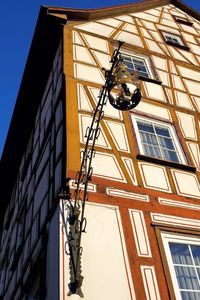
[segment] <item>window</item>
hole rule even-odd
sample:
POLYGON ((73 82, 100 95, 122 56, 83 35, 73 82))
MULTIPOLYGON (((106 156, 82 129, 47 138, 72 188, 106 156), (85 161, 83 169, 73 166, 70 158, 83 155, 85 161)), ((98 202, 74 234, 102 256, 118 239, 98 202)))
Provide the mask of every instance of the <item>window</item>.
POLYGON ((147 64, 147 60, 145 58, 141 58, 139 57, 126 54, 122 53, 121 56, 123 60, 124 64, 126 64, 130 73, 134 71, 138 71, 139 75, 143 77, 150 78, 152 76, 150 72, 147 64))
POLYGON ((175 44, 181 45, 183 46, 184 45, 182 40, 180 36, 176 35, 171 33, 163 32, 166 42, 172 43, 175 44))
POLYGON ((191 236, 170 234, 166 232, 161 232, 161 236, 168 265, 172 283, 173 285, 175 297, 178 300, 196 300, 200 299, 200 239, 191 236))
POLYGON ((174 34, 169 32, 166 32, 162 31, 162 34, 167 44, 181 48, 186 49, 184 50, 189 50, 189 49, 185 44, 181 36, 179 35, 174 34))
POLYGON ((188 16, 174 16, 176 15, 173 16, 175 21, 177 22, 185 25, 191 26, 194 24, 186 17, 188 16))
POLYGON ((134 71, 138 71, 138 75, 139 79, 161 85, 162 83, 159 78, 157 74, 154 66, 152 61, 150 57, 133 53, 131 53, 127 51, 125 54, 125 52, 121 52, 121 56, 123 60, 124 64, 129 68, 127 68, 130 73, 133 73, 134 71))
POLYGON ((139 148, 140 154, 150 157, 154 157, 154 158, 177 163, 187 163, 185 158, 176 134, 174 126, 172 124, 141 117, 140 116, 136 116, 132 114, 133 123, 135 130, 139 148))

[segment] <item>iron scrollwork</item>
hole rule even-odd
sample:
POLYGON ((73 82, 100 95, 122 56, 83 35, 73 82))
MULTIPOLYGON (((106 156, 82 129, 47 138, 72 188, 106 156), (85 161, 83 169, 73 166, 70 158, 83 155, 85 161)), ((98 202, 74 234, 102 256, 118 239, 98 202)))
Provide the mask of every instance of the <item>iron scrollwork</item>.
POLYGON ((86 141, 84 150, 81 151, 81 164, 80 169, 76 176, 75 182, 76 186, 72 196, 69 192, 69 187, 65 187, 62 197, 62 207, 61 211, 63 219, 65 233, 66 237, 65 252, 69 257, 69 261, 70 283, 68 284, 69 290, 68 295, 76 294, 83 298, 83 294, 81 288, 83 280, 81 262, 81 258, 83 251, 81 244, 82 234, 86 231, 87 221, 84 215, 85 211, 85 205, 88 200, 88 183, 91 181, 93 172, 92 161, 95 155, 95 143, 100 134, 100 122, 104 115, 103 109, 109 98, 109 93, 116 84, 115 71, 121 62, 120 49, 124 42, 119 42, 118 48, 113 53, 111 60, 111 70, 104 70, 105 74, 105 83, 100 92, 98 102, 95 109, 92 114, 92 120, 91 125, 87 127, 85 135, 86 141), (67 211, 67 217, 65 214, 67 211))

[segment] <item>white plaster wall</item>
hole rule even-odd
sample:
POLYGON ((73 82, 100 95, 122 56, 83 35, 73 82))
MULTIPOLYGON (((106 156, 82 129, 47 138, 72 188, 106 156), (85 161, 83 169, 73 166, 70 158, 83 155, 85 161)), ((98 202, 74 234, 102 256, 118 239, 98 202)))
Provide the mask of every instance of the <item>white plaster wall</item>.
POLYGON ((144 186, 147 188, 156 189, 154 190, 159 190, 171 193, 171 189, 167 174, 166 169, 163 167, 158 165, 154 165, 149 163, 143 162, 139 162, 139 167, 143 181, 144 186))
POLYGON ((73 32, 73 43, 75 44, 84 46, 84 45, 78 33, 74 31, 73 32))
POLYGON ((160 294, 159 292, 157 280, 154 266, 148 266, 150 265, 144 266, 142 264, 141 268, 142 276, 144 284, 145 291, 147 300, 161 300, 160 294))
POLYGON ((192 99, 194 102, 199 112, 200 110, 200 97, 193 96, 192 99))
POLYGON ((168 73, 160 70, 157 70, 157 74, 158 74, 163 85, 170 86, 169 76, 168 73))
POLYGON ((116 18, 125 22, 127 22, 133 24, 133 20, 131 16, 125 15, 120 15, 122 16, 117 16, 116 18))
POLYGON ((139 34, 137 29, 135 25, 127 24, 123 27, 123 30, 128 31, 132 33, 139 34))
POLYGON ((154 84, 155 83, 145 82, 144 83, 145 89, 148 97, 159 101, 166 102, 165 96, 163 90, 162 86, 154 84))
POLYGON ((200 81, 200 73, 197 71, 192 70, 188 68, 180 66, 178 66, 178 68, 182 76, 186 78, 198 80, 200 81))
POLYGON ((175 93, 177 104, 178 106, 186 108, 191 110, 195 110, 194 109, 191 103, 189 96, 187 94, 177 91, 175 91, 175 93))
POLYGON ((115 28, 120 26, 120 25, 123 23, 118 20, 114 18, 105 18, 107 19, 102 19, 98 21, 96 21, 110 26, 116 27, 115 28))
POLYGON ((158 68, 164 70, 162 71, 167 71, 167 60, 159 57, 157 56, 152 56, 154 63, 157 69, 158 68))
POLYGON ((85 250, 83 257, 83 271, 85 268, 85 281, 83 291, 87 300, 109 300, 113 299, 118 300, 127 299, 125 300, 135 299, 132 282, 130 278, 130 273, 127 259, 127 255, 121 226, 121 222, 118 209, 107 206, 99 206, 91 204, 86 206, 86 213, 88 221, 87 235, 86 233, 83 239, 83 247, 85 250))
POLYGON ((200 185, 196 176, 196 174, 187 173, 182 171, 176 170, 170 170, 172 171, 172 175, 174 179, 175 184, 177 189, 178 194, 188 197, 197 198, 199 199, 200 197, 200 185))
MULTIPOLYGON (((200 94, 200 87, 199 82, 195 82, 187 79, 184 79, 185 83, 186 84, 188 89, 191 94, 199 96, 200 94)), ((194 76, 190 78, 195 78, 195 79, 198 77, 194 77, 194 76)))
MULTIPOLYGON (((119 119, 122 120, 122 112, 112 107, 109 103, 109 100, 106 105, 104 107, 104 114, 106 117, 110 117, 115 119, 119 119)), ((95 103, 97 103, 100 92, 100 89, 93 87, 89 87, 89 90, 93 99, 94 99, 95 103)))
POLYGON ((185 90, 184 87, 184 86, 179 76, 174 75, 170 76, 172 77, 172 81, 175 89, 176 88, 179 89, 183 91, 185 90))
POLYGON ((91 33, 95 32, 95 33, 100 35, 103 36, 108 37, 114 32, 114 28, 108 26, 103 24, 93 22, 90 22, 79 25, 73 27, 76 28, 84 30, 91 33))
POLYGON ((192 157, 194 164, 199 171, 200 168, 200 148, 198 144, 196 143, 191 142, 187 142, 188 148, 192 157))
POLYGON ((96 152, 96 154, 94 158, 93 159, 92 168, 93 166, 93 175, 99 177, 111 180, 127 182, 126 181, 123 174, 123 173, 119 164, 115 156, 111 154, 107 153, 100 152, 96 152))
POLYGON ((179 120, 180 127, 185 137, 190 139, 195 140, 197 139, 197 135, 196 132, 194 116, 187 114, 179 112, 176 112, 177 115, 179 120))
POLYGON ((147 257, 152 257, 149 240, 147 231, 146 226, 144 215, 142 211, 133 209, 129 209, 129 213, 131 220, 132 228, 135 240, 138 256, 147 257))
MULTIPOLYGON (((87 115, 81 114, 79 114, 79 125, 80 135, 80 139, 82 143, 86 143, 86 132, 88 132, 87 128, 89 128, 92 122, 92 117, 87 115)), ((100 130, 101 130, 99 135, 98 139, 97 139, 95 144, 104 148, 111 148, 104 132, 100 124, 100 130)), ((91 141, 89 144, 90 144, 93 142, 91 141)))
POLYGON ((108 42, 106 40, 86 34, 82 34, 82 35, 86 41, 89 47, 93 49, 94 49, 108 53, 109 53, 109 49, 108 42))
POLYGON ((168 49, 169 49, 171 54, 169 55, 173 55, 171 56, 178 60, 181 60, 187 62, 187 59, 183 56, 180 54, 180 52, 175 49, 173 48, 175 47, 169 46, 168 45, 168 49))
POLYGON ((110 55, 105 54, 98 51, 92 50, 91 51, 97 60, 100 65, 101 68, 110 69, 111 65, 110 64, 110 55))
MULTIPOLYGON (((117 207, 103 205, 99 205, 94 203, 86 203, 85 215, 87 218, 87 233, 83 234, 82 239, 83 252, 82 257, 82 274, 84 277, 82 288, 84 299, 89 300, 123 300, 136 300, 132 281, 124 239, 119 211, 117 207)), ((68 257, 64 254, 64 262, 65 266, 64 271, 64 277, 61 277, 65 286, 62 300, 66 299, 71 300, 79 299, 78 296, 68 297, 67 285, 69 282, 68 261, 68 257)), ((63 250, 64 240, 61 239, 61 256, 63 250)))
POLYGON ((150 39, 151 39, 151 36, 146 29, 141 27, 141 31, 144 37, 150 39))
POLYGON ((83 87, 81 84, 77 84, 77 88, 78 102, 78 107, 80 110, 89 111, 91 112, 93 108, 83 87))
POLYGON ((139 47, 144 47, 141 39, 139 36, 128 32, 122 31, 114 37, 116 38, 114 39, 119 40, 125 42, 129 44, 138 46, 139 47))
POLYGON ((92 57, 91 57, 90 53, 87 48, 77 45, 74 45, 73 48, 74 60, 78 60, 89 64, 95 65, 95 63, 92 57))
POLYGON ((127 135, 126 132, 124 124, 119 123, 111 121, 105 121, 105 122, 113 140, 115 143, 116 148, 121 151, 130 152, 127 135))
POLYGON ((189 43, 189 46, 193 53, 194 52, 196 54, 200 55, 200 49, 199 45, 195 45, 191 43, 189 43))
POLYGON ((190 42, 194 44, 198 44, 197 43, 193 35, 183 32, 182 31, 182 35, 185 39, 186 40, 188 41, 186 42, 190 42))
POLYGON ((158 45, 157 43, 151 40, 147 39, 145 39, 146 43, 147 43, 148 47, 151 51, 157 52, 163 54, 165 54, 163 50, 162 52, 162 50, 158 45))
POLYGON ((161 117, 168 120, 172 120, 171 119, 170 111, 166 108, 156 105, 151 104, 143 101, 141 101, 137 107, 136 110, 140 111, 141 112, 145 112, 149 114, 151 114, 157 117, 161 117))
POLYGON ((74 63, 74 74, 76 78, 84 80, 91 82, 99 83, 99 84, 103 85, 105 81, 105 80, 102 73, 100 72, 99 68, 89 66, 84 64, 78 63, 74 63))

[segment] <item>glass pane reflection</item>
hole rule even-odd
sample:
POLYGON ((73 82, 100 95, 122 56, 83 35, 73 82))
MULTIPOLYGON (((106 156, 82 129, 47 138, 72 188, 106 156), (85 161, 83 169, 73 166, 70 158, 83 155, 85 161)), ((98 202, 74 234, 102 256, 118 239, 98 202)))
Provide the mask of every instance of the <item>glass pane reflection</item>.
POLYGON ((184 244, 172 243, 170 241, 169 245, 172 256, 173 262, 175 264, 192 265, 192 261, 191 256, 190 254, 188 245, 184 244))
POLYGON ((181 291, 182 300, 199 300, 200 298, 200 294, 199 292, 185 291, 181 291))
POLYGON ((200 286, 195 269, 196 268, 191 267, 179 266, 175 266, 176 275, 177 279, 180 289, 195 290, 200 290, 200 286))
POLYGON ((200 246, 195 245, 191 245, 191 249, 193 257, 194 257, 195 265, 200 266, 200 246))

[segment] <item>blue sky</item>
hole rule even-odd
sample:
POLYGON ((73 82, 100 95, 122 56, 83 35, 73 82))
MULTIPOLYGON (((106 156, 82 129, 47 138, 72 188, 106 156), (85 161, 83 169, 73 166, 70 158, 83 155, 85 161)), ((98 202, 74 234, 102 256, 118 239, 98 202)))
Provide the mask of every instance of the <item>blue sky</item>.
MULTIPOLYGON (((96 8, 137 2, 136 1, 124 0, 87 0, 81 1, 65 0, 54 0, 50 1, 46 0, 41 1, 41 0, 13 0, 9 1, 1 1, 0 20, 0 96, 0 158, 2 152, 13 111, 25 65, 34 30, 39 10, 41 5, 47 5, 78 8, 96 8)), ((191 1, 189 0, 182 1, 197 11, 200 11, 200 2, 196 0, 191 1)))

